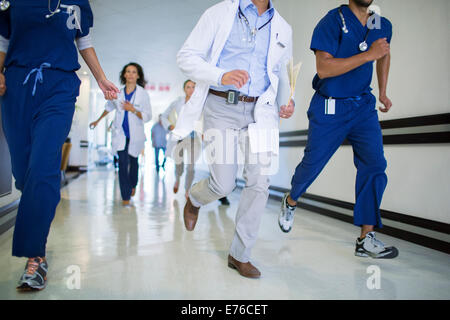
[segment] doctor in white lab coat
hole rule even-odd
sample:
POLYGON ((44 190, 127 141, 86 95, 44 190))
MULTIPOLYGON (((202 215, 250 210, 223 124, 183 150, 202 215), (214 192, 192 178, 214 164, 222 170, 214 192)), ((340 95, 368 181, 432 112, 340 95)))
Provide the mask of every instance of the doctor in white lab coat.
MULTIPOLYGON (((176 156, 174 157, 175 163, 175 183, 173 189, 174 193, 178 192, 181 177, 184 173, 185 161, 185 154, 186 158, 187 170, 185 180, 185 196, 188 197, 188 193, 194 179, 195 173, 195 164, 200 156, 201 150, 201 142, 198 134, 193 130, 189 135, 182 140, 178 141, 175 152, 176 156)), ((185 93, 185 97, 180 97, 174 101, 170 105, 161 116, 161 121, 164 128, 170 132, 175 129, 177 122, 178 115, 183 106, 189 101, 195 89, 195 82, 190 80, 186 80, 183 85, 183 90, 185 93)))
MULTIPOLYGON (((211 153, 217 155, 223 152, 226 159, 215 158, 209 165, 211 176, 192 186, 184 211, 184 219, 187 230, 193 230, 197 221, 199 208, 228 194, 234 189, 238 168, 238 161, 229 162, 229 156, 240 150, 244 150, 245 159, 243 176, 246 183, 241 195, 241 199, 236 218, 236 230, 228 258, 228 266, 235 269, 243 276, 257 279, 262 274, 249 262, 251 250, 255 243, 260 222, 267 201, 269 183, 267 165, 258 160, 256 164, 249 161, 252 156, 267 158, 278 154, 279 142, 278 126, 280 118, 289 118, 294 112, 294 101, 281 101, 279 106, 277 99, 281 72, 292 56, 292 28, 279 14, 269 0, 226 0, 206 10, 179 52, 177 58, 178 65, 185 75, 197 83, 193 96, 180 111, 176 127, 170 138, 174 140, 183 138, 191 132, 203 113, 204 118, 205 142, 212 132, 222 137, 223 149, 217 148, 211 153), (235 135, 232 139, 226 138, 228 134, 235 135)), ((217 136, 210 141, 217 140, 217 136)))
POLYGON ((112 148, 113 154, 118 154, 119 158, 119 179, 121 194, 124 206, 130 205, 130 198, 134 196, 138 180, 138 156, 145 147, 146 136, 144 129, 144 123, 149 122, 152 117, 152 113, 149 95, 145 90, 145 80, 142 67, 136 63, 129 63, 123 69, 120 76, 121 82, 125 87, 121 89, 117 100, 108 101, 105 106, 105 110, 98 120, 90 124, 91 129, 95 128, 101 119, 105 117, 109 112, 116 111, 115 118, 111 127, 112 135, 112 148))

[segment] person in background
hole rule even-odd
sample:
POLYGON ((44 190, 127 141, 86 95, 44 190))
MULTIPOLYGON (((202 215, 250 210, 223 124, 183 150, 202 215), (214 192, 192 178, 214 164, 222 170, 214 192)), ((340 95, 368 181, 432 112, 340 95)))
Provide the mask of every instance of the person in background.
MULTIPOLYGON (((187 154, 188 163, 187 164, 187 172, 185 180, 185 196, 187 197, 190 188, 194 179, 195 173, 195 162, 199 156, 198 152, 200 148, 199 138, 193 130, 186 138, 178 142, 177 147, 177 154, 180 158, 176 160, 175 169, 175 183, 173 189, 174 193, 178 193, 181 177, 184 172, 185 163, 184 162, 184 155, 187 154)), ((173 102, 164 112, 161 117, 162 124, 168 131, 172 131, 175 129, 178 116, 182 108, 190 99, 195 89, 195 83, 191 80, 186 80, 183 85, 183 89, 185 93, 185 97, 180 97, 173 102)))
POLYGON ((152 117, 152 113, 149 95, 144 88, 146 83, 143 68, 137 63, 131 62, 124 66, 120 74, 120 78, 121 84, 125 86, 120 90, 119 99, 106 102, 105 110, 99 119, 90 124, 90 128, 94 129, 103 118, 111 111, 116 111, 114 122, 112 128, 112 145, 113 153, 118 153, 119 163, 119 182, 123 206, 130 206, 130 198, 135 195, 138 180, 138 159, 139 155, 144 148, 146 139, 144 128, 144 123, 149 122, 152 117))
POLYGON ((165 171, 166 155, 167 137, 167 132, 162 123, 162 116, 160 113, 157 123, 153 126, 151 131, 152 145, 155 150, 155 160, 156 170, 158 174, 161 166, 165 171), (164 157, 163 161, 161 165, 159 159, 160 151, 164 152, 163 153, 164 157))

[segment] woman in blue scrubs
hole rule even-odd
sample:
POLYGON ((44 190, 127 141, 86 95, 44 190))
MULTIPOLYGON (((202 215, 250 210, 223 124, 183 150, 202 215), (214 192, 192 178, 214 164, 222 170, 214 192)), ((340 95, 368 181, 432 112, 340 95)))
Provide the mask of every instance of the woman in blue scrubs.
POLYGON ((0 93, 3 97, 2 108, 3 127, 11 155, 12 169, 16 182, 16 188, 22 192, 14 229, 12 255, 28 258, 25 270, 19 282, 18 290, 40 290, 45 288, 47 278, 46 243, 50 228, 60 197, 60 167, 62 146, 70 130, 80 83, 75 71, 79 69, 77 48, 91 70, 106 99, 113 99, 117 97, 118 89, 106 79, 91 43, 89 33, 93 25, 93 17, 88 0, 16 0, 11 2, 9 8, 0 12, 0 72, 0 93))
POLYGON ((375 237, 374 226, 381 228, 382 224, 379 209, 387 182, 385 171, 387 165, 384 155, 381 129, 376 108, 376 98, 371 92, 373 62, 377 61, 377 72, 380 94, 379 99, 385 106, 379 110, 387 113, 392 105, 386 94, 386 90, 390 63, 390 43, 392 35, 392 25, 388 20, 378 15, 369 13, 368 7, 372 4, 373 0, 350 0, 349 6, 345 5, 330 11, 315 28, 310 49, 316 53, 317 73, 313 81, 313 86, 316 91, 308 111, 309 125, 308 141, 302 162, 298 166, 292 179, 292 190, 283 197, 279 225, 283 232, 291 231, 297 201, 316 178, 329 160, 346 138, 353 147, 355 165, 357 169, 356 186, 356 203, 354 207, 354 224, 361 227, 361 235, 356 241, 355 255, 361 257, 384 258, 394 258, 399 254, 397 249, 385 245, 375 237))

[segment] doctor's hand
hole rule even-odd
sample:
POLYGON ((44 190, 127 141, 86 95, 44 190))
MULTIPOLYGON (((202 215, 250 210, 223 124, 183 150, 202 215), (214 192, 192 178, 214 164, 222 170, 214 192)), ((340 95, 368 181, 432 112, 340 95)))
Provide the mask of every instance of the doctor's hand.
POLYGON ((380 107, 379 110, 384 113, 387 113, 390 109, 392 107, 392 103, 390 99, 385 95, 379 97, 379 101, 384 105, 384 107, 380 107))
POLYGON ((125 111, 127 111, 134 112, 135 110, 134 106, 128 101, 124 101, 123 103, 122 101, 122 106, 125 111))
POLYGON ((95 129, 98 124, 98 121, 95 121, 89 124, 89 128, 92 130, 95 129))
POLYGON ((106 100, 112 100, 117 99, 117 94, 120 92, 118 88, 111 82, 105 78, 99 81, 98 80, 98 84, 103 93, 106 100))
POLYGON ((370 58, 368 58, 372 61, 378 60, 390 53, 390 46, 388 42, 387 43, 387 38, 381 38, 372 43, 371 47, 370 48, 367 52, 370 58))
POLYGON ((3 96, 5 94, 6 90, 6 83, 5 78, 3 73, 0 73, 0 96, 3 96))
POLYGON ((248 81, 249 79, 249 75, 247 71, 241 70, 235 70, 228 72, 223 75, 221 83, 223 85, 233 85, 237 88, 239 89, 243 87, 248 81))
POLYGON ((279 115, 280 115, 281 118, 288 119, 293 115, 295 109, 295 105, 293 101, 294 100, 290 100, 290 102, 288 106, 282 105, 284 106, 281 106, 279 115))

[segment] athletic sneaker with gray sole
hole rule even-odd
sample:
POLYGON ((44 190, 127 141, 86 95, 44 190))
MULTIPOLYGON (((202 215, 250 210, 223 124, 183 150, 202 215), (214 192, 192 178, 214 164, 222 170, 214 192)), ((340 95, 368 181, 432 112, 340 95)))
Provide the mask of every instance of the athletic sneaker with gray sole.
POLYGON ((36 257, 34 258, 29 258, 26 265, 24 272, 18 284, 17 289, 22 291, 33 290, 41 290, 45 288, 47 280, 47 277, 46 277, 48 269, 48 265, 45 259, 46 258, 36 257))
POLYGON ((393 259, 399 255, 398 249, 392 246, 388 247, 382 242, 380 240, 376 239, 375 232, 369 232, 364 239, 357 239, 356 242, 355 256, 362 257, 371 257, 377 259, 393 259))
POLYGON ((294 206, 290 206, 287 201, 288 195, 289 197, 289 192, 287 192, 284 196, 282 200, 281 207, 281 211, 278 218, 279 226, 283 232, 287 233, 291 231, 294 220, 294 215, 296 207, 294 206))

